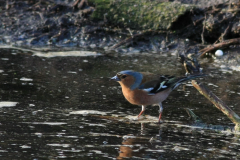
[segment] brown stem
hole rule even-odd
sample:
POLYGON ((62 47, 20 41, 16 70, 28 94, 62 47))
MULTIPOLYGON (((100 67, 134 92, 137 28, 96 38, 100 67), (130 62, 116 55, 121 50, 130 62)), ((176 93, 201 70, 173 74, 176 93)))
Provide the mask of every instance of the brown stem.
POLYGON ((205 19, 203 23, 203 27, 201 35, 202 44, 204 45, 205 41, 204 38, 204 34, 206 23, 206 13, 205 15, 205 19))
POLYGON ((230 27, 230 25, 228 25, 228 26, 225 30, 223 34, 221 34, 221 36, 217 39, 219 40, 216 40, 214 44, 217 44, 217 42, 221 42, 224 41, 224 35, 225 37, 230 27))
POLYGON ((232 110, 221 100, 213 93, 206 88, 202 83, 199 83, 194 80, 192 80, 192 85, 203 95, 210 101, 220 110, 235 124, 235 129, 236 131, 240 131, 240 117, 232 110))

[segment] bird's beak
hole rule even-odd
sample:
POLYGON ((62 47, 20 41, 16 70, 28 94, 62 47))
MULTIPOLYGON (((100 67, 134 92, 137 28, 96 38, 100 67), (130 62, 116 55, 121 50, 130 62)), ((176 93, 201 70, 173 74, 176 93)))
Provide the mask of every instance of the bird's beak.
POLYGON ((120 81, 120 79, 116 76, 113 77, 109 80, 120 81))

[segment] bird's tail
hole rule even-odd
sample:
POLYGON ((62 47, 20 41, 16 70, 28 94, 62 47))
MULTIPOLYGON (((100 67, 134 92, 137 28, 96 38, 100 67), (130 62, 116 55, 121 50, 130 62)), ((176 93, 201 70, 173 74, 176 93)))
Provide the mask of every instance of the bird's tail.
POLYGON ((175 83, 173 83, 172 88, 172 90, 176 88, 181 84, 186 81, 192 80, 198 78, 208 76, 205 74, 200 74, 198 75, 193 75, 182 77, 176 79, 175 83))

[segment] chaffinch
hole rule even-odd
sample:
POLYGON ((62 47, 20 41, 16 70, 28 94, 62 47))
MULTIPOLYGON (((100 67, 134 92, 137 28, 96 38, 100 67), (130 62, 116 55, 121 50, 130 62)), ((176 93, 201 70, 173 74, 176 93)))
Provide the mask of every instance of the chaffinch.
POLYGON ((132 104, 137 105, 141 105, 143 110, 139 113, 138 118, 139 118, 141 114, 145 111, 147 105, 152 105, 157 104, 159 107, 159 123, 161 118, 161 117, 163 109, 162 102, 168 97, 172 90, 173 90, 177 87, 182 83, 186 81, 205 76, 205 75, 202 74, 198 75, 192 75, 181 77, 177 77, 166 75, 157 75, 152 73, 144 72, 137 72, 130 70, 126 70, 118 73, 113 77, 110 79, 120 83, 124 97, 132 104))

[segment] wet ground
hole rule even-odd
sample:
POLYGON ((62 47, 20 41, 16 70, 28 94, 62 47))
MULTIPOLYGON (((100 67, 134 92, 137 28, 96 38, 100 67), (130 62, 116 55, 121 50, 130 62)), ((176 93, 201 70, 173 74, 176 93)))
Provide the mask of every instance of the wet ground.
MULTIPOLYGON (((124 117, 138 115, 142 107, 130 105, 121 94, 121 89, 117 83, 109 81, 110 77, 115 75, 119 71, 129 69, 181 76, 185 73, 184 70, 174 57, 176 55, 166 54, 161 55, 155 54, 105 56, 94 53, 89 56, 78 56, 79 51, 69 52, 68 56, 61 56, 61 53, 53 52, 43 54, 29 51, 16 49, 2 48, 0 52, 0 75, 1 79, 0 88, 0 159, 7 159, 106 159, 233 159, 239 159, 240 145, 239 134, 230 131, 234 126, 228 118, 219 111, 207 100, 189 83, 181 86, 175 91, 170 96, 163 104, 164 110, 162 118, 164 122, 160 125, 150 121, 142 123, 139 121, 123 120, 124 117), (188 108, 201 118, 203 123, 198 123, 190 119, 184 108, 188 108)), ((240 116, 240 87, 239 82, 240 72, 215 65, 212 58, 204 60, 203 68, 210 76, 201 80, 217 95, 233 109, 240 116)), ((144 114, 148 117, 158 118, 157 106, 153 107, 149 106, 144 114)))

